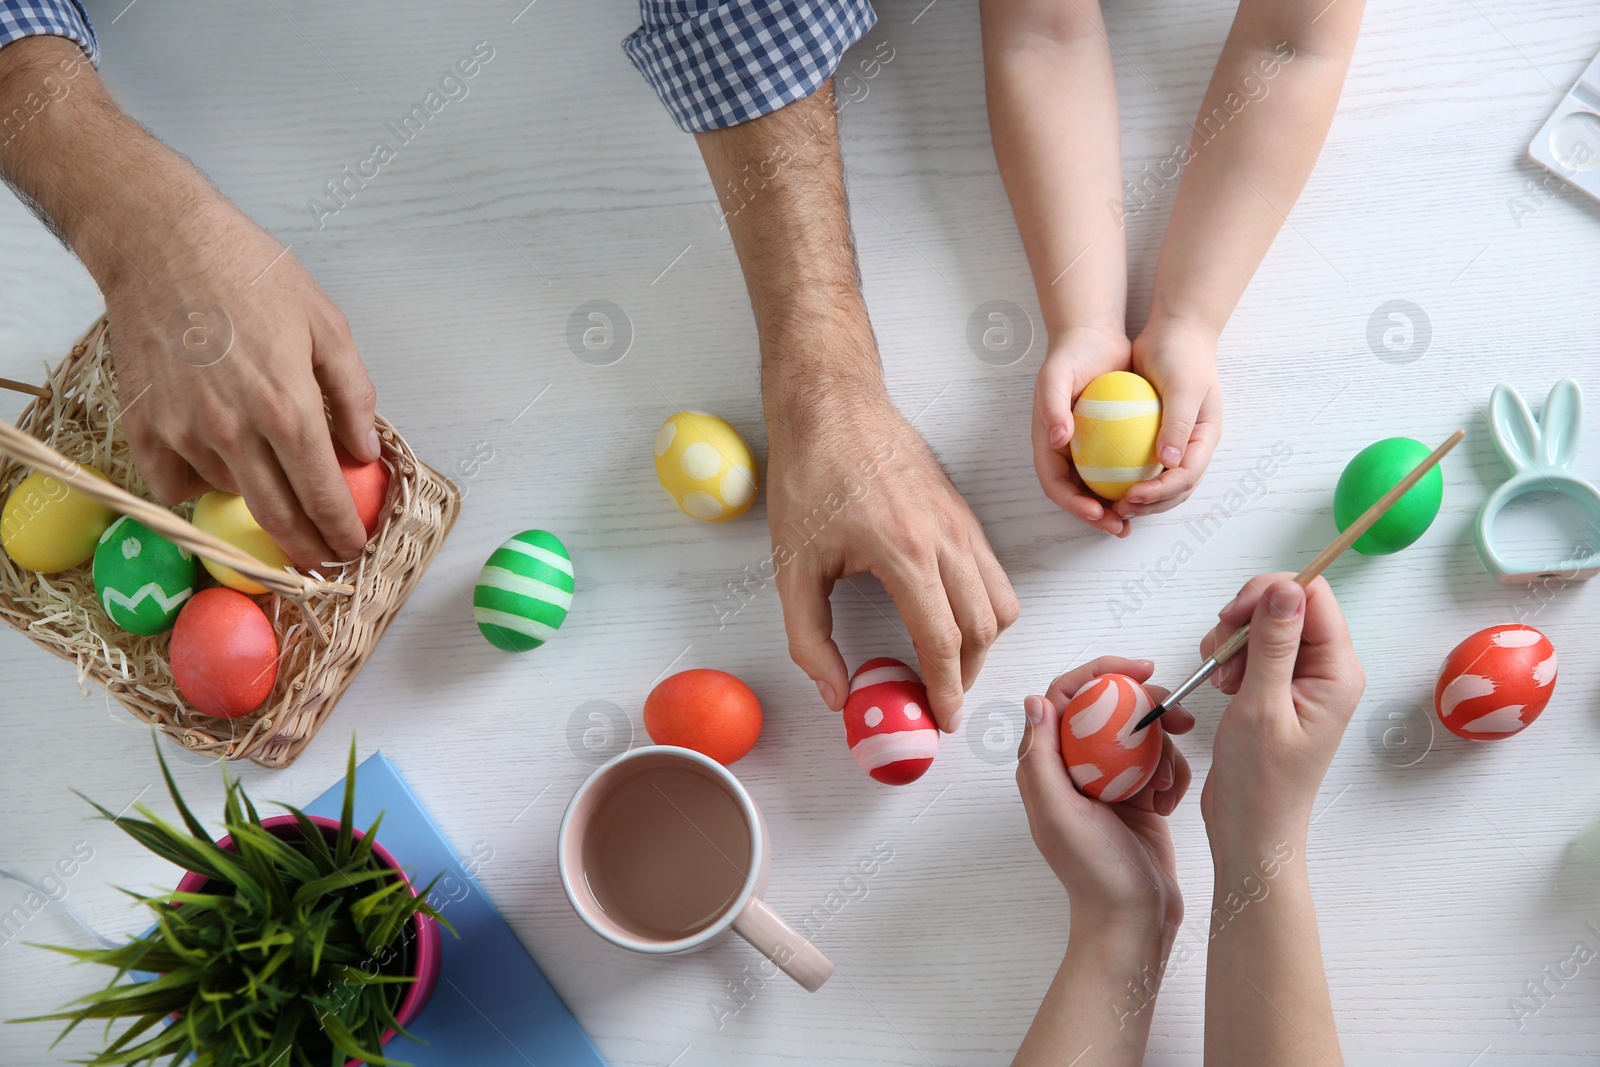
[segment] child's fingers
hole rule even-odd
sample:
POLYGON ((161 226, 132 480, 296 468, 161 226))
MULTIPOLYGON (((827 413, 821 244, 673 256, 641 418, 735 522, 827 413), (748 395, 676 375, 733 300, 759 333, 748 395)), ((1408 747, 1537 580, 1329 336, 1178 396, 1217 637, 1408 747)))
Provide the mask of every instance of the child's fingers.
POLYGON ((1156 478, 1131 486, 1116 510, 1125 517, 1159 513, 1177 506, 1191 495, 1203 476, 1220 438, 1220 424, 1201 421, 1192 434, 1182 462, 1179 466, 1162 471, 1156 478))
POLYGON ((1201 419, 1201 409, 1210 388, 1209 381, 1181 377, 1165 381, 1161 401, 1161 422, 1157 440, 1156 457, 1168 470, 1181 467, 1185 461, 1192 436, 1201 419))
POLYGON ((1035 423, 1033 435, 1033 451, 1035 471, 1041 487, 1048 499, 1078 520, 1114 535, 1120 534, 1125 525, 1123 519, 1105 507, 1103 503, 1086 491, 1077 478, 1068 456, 1049 447, 1044 438, 1042 425, 1035 423))
POLYGON ((1035 388, 1035 407, 1044 439, 1049 447, 1058 452, 1066 452, 1075 429, 1073 408, 1077 386, 1076 368, 1071 361, 1055 353, 1049 353, 1040 369, 1035 388))

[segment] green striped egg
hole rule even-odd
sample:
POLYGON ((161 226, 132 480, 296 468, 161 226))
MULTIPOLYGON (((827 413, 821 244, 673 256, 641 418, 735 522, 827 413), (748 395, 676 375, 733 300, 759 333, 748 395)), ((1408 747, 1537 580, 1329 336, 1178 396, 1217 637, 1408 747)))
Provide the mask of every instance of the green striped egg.
POLYGON ((473 599, 475 621, 490 644, 507 651, 524 652, 537 648, 553 636, 566 618, 572 602, 574 583, 571 558, 561 541, 550 532, 531 530, 517 534, 493 552, 479 575, 473 599))

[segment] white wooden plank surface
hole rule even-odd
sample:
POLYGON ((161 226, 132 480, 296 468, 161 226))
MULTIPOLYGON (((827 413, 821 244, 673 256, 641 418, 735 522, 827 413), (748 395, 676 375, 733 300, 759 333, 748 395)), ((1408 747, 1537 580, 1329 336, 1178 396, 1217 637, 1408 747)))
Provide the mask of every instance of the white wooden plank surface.
MULTIPOLYGON (((108 79, 130 108, 299 254, 348 314, 390 415, 424 457, 450 473, 483 454, 458 531, 317 744, 288 771, 241 770, 258 796, 305 802, 337 775, 348 735, 395 758, 462 853, 488 854, 486 886, 606 1055, 619 1064, 989 1064, 1007 1060, 1064 947, 1066 898, 1031 846, 1006 759, 986 752, 982 730, 1017 721, 1016 700, 1079 658, 1110 651, 1156 657, 1164 680, 1185 674, 1211 614, 1251 573, 1298 566, 1331 536, 1331 489, 1345 459, 1373 439, 1404 433, 1435 442, 1460 424, 1472 435, 1446 466, 1446 509, 1422 542, 1397 557, 1343 559, 1332 571, 1370 677, 1368 694, 1323 788, 1312 856, 1325 953, 1348 1062, 1363 1065, 1575 1064, 1600 1062, 1600 969, 1546 984, 1543 1009, 1520 1024, 1511 1003, 1585 942, 1600 948, 1600 871, 1566 846, 1600 811, 1596 587, 1571 586, 1540 602, 1489 580, 1470 546, 1469 521, 1501 474, 1481 420, 1492 384, 1505 379, 1535 398, 1566 374, 1600 397, 1600 207, 1525 162, 1524 146, 1600 43, 1591 3, 1538 0, 1507 9, 1461 0, 1374 5, 1322 163, 1222 340, 1227 433, 1198 498, 1116 543, 1075 527, 1036 490, 1025 426, 1041 346, 1007 369, 978 362, 963 340, 970 310, 993 298, 1037 309, 986 135, 976 15, 970 4, 885 1, 866 49, 885 41, 896 55, 842 119, 861 261, 891 391, 928 437, 987 526, 1025 608, 969 698, 968 726, 915 787, 891 793, 861 776, 845 753, 839 725, 786 657, 775 592, 766 588, 720 631, 712 608, 744 563, 767 557, 764 506, 725 528, 689 523, 655 487, 648 444, 660 419, 681 405, 723 413, 764 453, 753 332, 737 268, 691 138, 678 134, 616 46, 636 21, 631 3, 426 3, 215 6, 172 0, 95 4, 108 79), (739 767, 775 834, 774 906, 808 914, 877 841, 895 857, 818 935, 839 974, 819 995, 770 982, 719 1027, 714 1011, 757 958, 737 942, 671 963, 627 957, 584 929, 561 895, 551 853, 563 801, 590 768, 568 745, 568 719, 587 701, 611 701, 630 719, 667 665, 727 668, 754 685, 769 716, 762 744, 739 767), (1550 634, 1563 658, 1557 697, 1534 729, 1505 744, 1472 747, 1439 730, 1420 764, 1391 767, 1366 723, 1428 701, 1438 661, 1465 634, 1522 613, 1550 634), (575 610, 558 642, 524 659, 496 653, 475 632, 462 594, 493 544, 529 525, 560 533, 580 574, 575 610), (305 202, 480 40, 496 49, 477 79, 344 210, 319 231, 305 202), (589 298, 623 306, 636 332, 629 356, 605 369, 582 364, 566 348, 567 316, 589 298), (1365 342, 1368 315, 1390 298, 1415 301, 1432 322, 1431 349, 1406 367, 1379 361, 1365 342), (1237 512, 1204 543, 1191 521, 1217 503, 1237 512), (1281 441, 1293 455, 1260 487, 1248 472, 1281 441), (1152 592, 1136 606, 1123 590, 1142 577, 1152 592), (1178 543, 1195 554, 1172 574, 1178 543)), ((95 856, 69 884, 68 905, 106 932, 143 925, 112 887, 170 885, 175 873, 87 814, 73 787, 113 806, 158 796, 149 737, 18 634, 0 633, 6 740, 0 747, 0 866, 37 875, 82 840, 95 856)), ((1163 158, 1188 125, 1230 18, 1229 4, 1111 3, 1128 173, 1163 158)), ((0 375, 37 379, 101 307, 90 279, 13 200, 0 208, 0 375)), ((1209 860, 1196 802, 1172 817, 1191 917, 1155 1017, 1150 1063, 1199 1064, 1209 860)), ((15 943, 0 945, 4 1014, 47 1010, 101 977, 15 943)), ((860 579, 835 595, 839 640, 850 660, 910 652, 881 588, 860 579)), ((1129 223, 1133 303, 1145 307, 1171 193, 1129 223)), ((34 1066, 84 1052, 88 1033, 49 1053, 49 1028, 0 1027, 0 1063, 34 1066)), ((1220 700, 1209 688, 1192 702, 1201 726, 1180 744, 1203 776, 1220 700)), ((215 814, 220 774, 169 747, 189 796, 215 814)), ((77 943, 80 936, 54 905, 27 925, 25 939, 77 943)), ((1591 427, 1580 469, 1600 477, 1600 443, 1591 427)), ((0 882, 0 912, 24 895, 0 882)))

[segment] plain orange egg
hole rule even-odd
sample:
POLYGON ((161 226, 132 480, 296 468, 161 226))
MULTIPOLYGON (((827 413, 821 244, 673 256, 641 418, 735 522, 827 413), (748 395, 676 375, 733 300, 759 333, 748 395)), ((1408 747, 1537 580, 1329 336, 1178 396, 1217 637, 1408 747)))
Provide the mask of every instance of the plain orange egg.
POLYGON ((740 679, 725 672, 709 669, 693 669, 676 674, 660 682, 646 699, 643 712, 644 726, 654 743, 693 749, 726 766, 745 756, 757 742, 762 728, 762 711, 756 694, 740 679))

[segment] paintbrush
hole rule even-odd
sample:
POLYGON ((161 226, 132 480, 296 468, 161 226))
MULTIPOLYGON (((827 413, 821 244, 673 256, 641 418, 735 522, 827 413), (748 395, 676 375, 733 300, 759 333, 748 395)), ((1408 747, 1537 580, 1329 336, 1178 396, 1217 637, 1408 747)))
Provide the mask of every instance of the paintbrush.
MULTIPOLYGON (((1294 579, 1303 588, 1318 576, 1373 525, 1407 492, 1464 438, 1464 430, 1458 430, 1445 441, 1369 508, 1306 566, 1294 579)), ((1180 702, 1246 645, 1250 629, 1248 622, 1222 642, 1194 673, 1151 710, 1137 725, 1135 732, 1143 729, 1155 721, 1170 708, 1180 702)))

